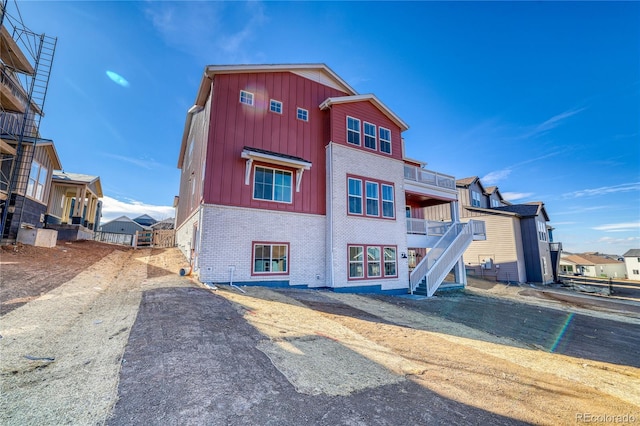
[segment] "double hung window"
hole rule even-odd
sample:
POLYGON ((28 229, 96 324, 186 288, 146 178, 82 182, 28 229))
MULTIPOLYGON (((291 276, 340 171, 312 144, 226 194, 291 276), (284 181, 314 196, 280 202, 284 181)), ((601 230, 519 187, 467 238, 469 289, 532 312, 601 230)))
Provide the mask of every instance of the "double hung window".
POLYGON ((347 117, 347 142, 356 145, 360 145, 360 120, 351 117, 347 117))
POLYGON ((349 176, 347 180, 348 182, 347 194, 348 214, 355 215, 363 215, 371 217, 380 217, 388 219, 395 219, 395 205, 394 188, 393 184, 382 182, 375 180, 361 177, 349 176))
POLYGON ((370 123, 364 122, 364 146, 373 150, 377 150, 376 135, 376 126, 370 123))
POLYGON ((384 128, 380 127, 379 129, 380 151, 389 154, 391 154, 391 133, 389 129, 384 128))

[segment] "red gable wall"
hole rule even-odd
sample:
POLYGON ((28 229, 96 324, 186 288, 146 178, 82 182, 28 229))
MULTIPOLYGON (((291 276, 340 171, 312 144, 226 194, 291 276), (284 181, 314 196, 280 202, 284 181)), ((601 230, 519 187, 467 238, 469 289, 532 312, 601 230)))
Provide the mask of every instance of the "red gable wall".
POLYGON ((364 101, 336 104, 331 107, 331 139, 333 142, 356 148, 357 146, 346 142, 347 138, 347 116, 354 118, 359 119, 361 126, 360 149, 371 153, 376 152, 370 149, 364 147, 364 121, 376 125, 376 133, 381 126, 391 131, 391 140, 392 146, 391 155, 379 151, 379 140, 377 141, 377 153, 382 156, 402 160, 401 131, 399 127, 375 106, 371 102, 364 100, 364 101))
POLYGON ((204 203, 319 214, 325 214, 325 146, 329 139, 326 126, 327 111, 321 111, 318 106, 328 97, 345 96, 343 92, 288 72, 258 73, 216 75, 214 81, 204 189, 204 203), (244 146, 262 149, 298 157, 312 163, 311 169, 304 172, 300 192, 293 192, 292 204, 253 200, 253 171, 249 185, 244 185, 246 160, 240 158, 244 146), (241 89, 254 93, 254 106, 247 106, 239 102, 241 89), (282 115, 268 111, 270 98, 283 102, 282 115), (309 122, 297 120, 296 113, 298 106, 309 111, 309 122))

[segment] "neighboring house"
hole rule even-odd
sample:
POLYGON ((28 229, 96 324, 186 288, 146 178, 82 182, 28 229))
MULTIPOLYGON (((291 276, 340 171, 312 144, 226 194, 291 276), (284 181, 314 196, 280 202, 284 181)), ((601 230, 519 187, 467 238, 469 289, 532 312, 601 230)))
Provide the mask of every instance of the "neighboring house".
POLYGON ((151 228, 147 226, 141 225, 133 220, 126 216, 121 216, 100 226, 98 231, 105 233, 135 235, 136 232, 149 231, 151 228))
POLYGON ((143 226, 150 227, 154 225, 157 221, 148 215, 144 214, 133 219, 133 221, 143 226))
POLYGON ((52 140, 40 138, 39 129, 55 47, 56 39, 34 33, 24 27, 23 23, 14 21, 6 12, 5 6, 0 7, 2 27, 0 26, 0 206, 0 229, 3 242, 11 242, 16 240, 19 229, 41 229, 44 225, 44 219, 50 190, 52 170, 62 168, 52 140))
MULTIPOLYGON (((497 187, 485 187, 477 176, 456 180, 459 201, 460 219, 463 223, 470 220, 481 220, 485 222, 486 239, 472 242, 463 255, 468 273, 504 282, 528 282, 546 284, 556 281, 561 245, 552 242, 548 224, 549 218, 543 203, 539 202, 520 204, 512 204, 504 200, 497 187)), ((425 208, 425 218, 432 220, 451 220, 450 211, 439 206, 425 208)))
POLYGON ((640 249, 631 249, 623 254, 627 277, 629 280, 633 280, 640 281, 640 249))
POLYGON ((202 282, 276 286, 329 287, 336 291, 378 291, 395 293, 422 292, 431 295, 453 269, 455 286, 467 283, 460 255, 473 238, 482 238, 482 223, 440 223, 432 227, 422 218, 421 207, 442 204, 456 213, 457 194, 453 177, 423 169, 421 162, 404 158, 402 134, 409 126, 373 94, 359 94, 323 63, 322 64, 206 66, 193 108, 188 111, 178 161, 181 171, 180 190, 176 205, 176 241, 202 282), (410 273, 410 249, 423 254, 410 273))
POLYGON ((54 171, 52 181, 52 189, 49 197, 47 213, 45 219, 46 227, 58 230, 58 239, 63 240, 93 239, 94 231, 99 227, 101 215, 101 199, 103 195, 100 178, 96 176, 60 171, 54 171))
POLYGON ((156 230, 171 230, 175 229, 175 219, 173 218, 169 218, 157 222, 152 225, 151 224, 151 228, 155 231, 156 230))
POLYGON ((567 275, 579 275, 589 277, 616 278, 623 278, 627 275, 625 266, 625 262, 612 258, 589 253, 579 253, 561 257, 561 270, 566 272, 567 275))

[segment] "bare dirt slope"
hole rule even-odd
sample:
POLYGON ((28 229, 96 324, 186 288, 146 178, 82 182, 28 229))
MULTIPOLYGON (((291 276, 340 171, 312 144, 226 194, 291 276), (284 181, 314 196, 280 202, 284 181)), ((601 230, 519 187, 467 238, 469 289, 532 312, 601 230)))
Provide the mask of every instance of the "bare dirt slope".
POLYGON ((77 243, 73 257, 62 256, 66 248, 2 251, 0 278, 3 307, 23 304, 0 316, 0 424, 301 424, 419 424, 423 423, 572 424, 588 415, 615 422, 619 415, 640 421, 640 369, 635 361, 640 343, 640 320, 634 314, 597 311, 518 295, 517 291, 481 293, 421 300, 308 291, 244 288, 246 294, 225 286, 214 292, 177 273, 186 264, 177 249, 116 250, 111 246, 77 243), (73 276, 64 275, 65 265, 76 269, 73 276), (78 257, 85 259, 85 269, 77 264, 78 257), (36 279, 55 269, 49 279, 36 279))

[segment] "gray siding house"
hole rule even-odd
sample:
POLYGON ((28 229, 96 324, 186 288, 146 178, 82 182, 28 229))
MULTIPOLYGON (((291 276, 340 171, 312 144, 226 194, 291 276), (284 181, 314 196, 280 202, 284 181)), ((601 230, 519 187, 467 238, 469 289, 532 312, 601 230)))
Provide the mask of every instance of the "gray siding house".
POLYGON ((135 235, 137 231, 146 231, 150 230, 150 227, 144 226, 137 223, 131 219, 126 216, 122 216, 104 224, 100 227, 100 231, 104 233, 111 233, 120 234, 135 235))

